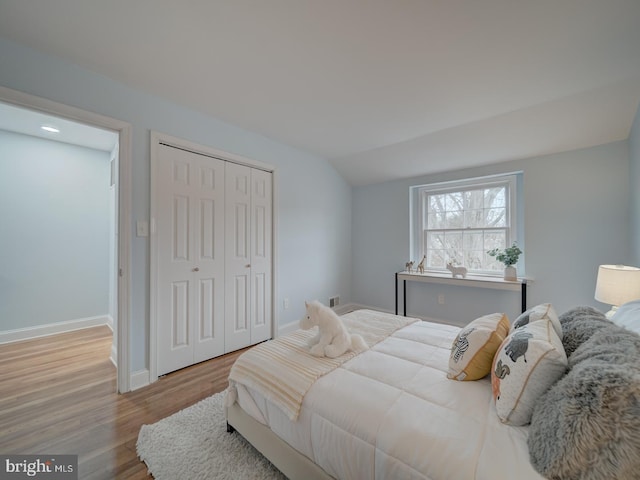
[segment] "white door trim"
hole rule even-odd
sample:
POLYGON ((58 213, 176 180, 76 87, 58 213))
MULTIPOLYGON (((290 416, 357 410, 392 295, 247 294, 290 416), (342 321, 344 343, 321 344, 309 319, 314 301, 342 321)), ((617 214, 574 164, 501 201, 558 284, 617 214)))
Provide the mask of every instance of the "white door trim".
POLYGON ((117 363, 117 389, 121 394, 130 390, 130 341, 129 337, 130 287, 131 213, 131 189, 132 125, 126 122, 15 90, 0 86, 0 101, 22 107, 54 115, 93 126, 113 131, 119 133, 119 150, 118 207, 119 239, 117 249, 118 262, 119 268, 117 297, 118 307, 117 336, 118 340, 117 363))
POLYGON ((272 336, 276 337, 277 331, 274 325, 277 325, 275 302, 276 286, 276 204, 275 200, 276 184, 276 170, 274 166, 235 154, 194 143, 190 141, 152 130, 150 136, 150 289, 150 300, 149 356, 148 360, 149 370, 149 384, 158 380, 157 359, 157 286, 158 260, 156 227, 157 203, 157 165, 158 153, 157 149, 160 144, 166 145, 226 161, 270 172, 273 176, 273 183, 272 196, 273 200, 272 235, 272 300, 271 304, 272 336))

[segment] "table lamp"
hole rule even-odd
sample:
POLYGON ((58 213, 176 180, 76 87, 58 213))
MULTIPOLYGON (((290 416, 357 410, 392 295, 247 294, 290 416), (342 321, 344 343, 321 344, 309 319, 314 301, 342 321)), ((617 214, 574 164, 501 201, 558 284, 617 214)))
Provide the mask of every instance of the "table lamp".
POLYGON ((600 302, 613 306, 605 315, 610 319, 620 305, 636 299, 640 299, 640 268, 621 265, 600 265, 598 271, 595 294, 595 299, 600 302))

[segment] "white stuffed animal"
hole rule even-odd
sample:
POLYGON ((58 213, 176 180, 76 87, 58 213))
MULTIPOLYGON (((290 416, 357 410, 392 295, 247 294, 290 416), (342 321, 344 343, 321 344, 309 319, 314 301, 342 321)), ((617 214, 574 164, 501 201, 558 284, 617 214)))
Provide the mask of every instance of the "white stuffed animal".
POLYGON ((335 358, 340 356, 350 350, 357 352, 367 350, 368 346, 362 337, 356 334, 352 335, 348 332, 339 316, 333 310, 317 301, 305 302, 306 310, 306 315, 300 322, 301 328, 305 330, 318 326, 318 335, 309 342, 311 354, 318 357, 324 357, 335 358))

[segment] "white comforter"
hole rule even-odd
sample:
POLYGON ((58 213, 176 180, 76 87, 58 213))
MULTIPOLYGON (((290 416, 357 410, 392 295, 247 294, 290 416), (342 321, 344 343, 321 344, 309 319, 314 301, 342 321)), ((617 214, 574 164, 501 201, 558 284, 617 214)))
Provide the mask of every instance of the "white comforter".
POLYGON ((341 479, 353 479, 510 480, 542 479, 530 465, 526 443, 527 427, 504 426, 496 416, 489 379, 472 382, 457 382, 446 378, 450 346, 458 331, 457 327, 418 321, 399 330, 383 341, 316 381, 305 397, 297 421, 291 422, 285 413, 248 388, 238 384, 238 401, 243 409, 270 428, 289 444, 310 458, 332 476, 341 479))

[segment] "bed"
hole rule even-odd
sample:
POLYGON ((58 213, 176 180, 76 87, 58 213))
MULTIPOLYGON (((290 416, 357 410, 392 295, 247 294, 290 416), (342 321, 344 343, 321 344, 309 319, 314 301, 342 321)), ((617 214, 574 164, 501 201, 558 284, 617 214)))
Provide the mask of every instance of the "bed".
MULTIPOLYGON (((289 478, 294 479, 469 479, 487 480, 511 478, 538 480, 544 478, 532 467, 528 442, 530 425, 517 426, 505 424, 498 416, 490 376, 474 381, 457 381, 447 378, 453 345, 462 331, 460 327, 422 321, 369 310, 359 310, 342 316, 346 323, 359 326, 371 348, 357 355, 349 355, 340 363, 317 374, 306 390, 304 386, 298 410, 293 409, 251 375, 244 377, 232 369, 227 397, 227 429, 238 431, 289 478), (389 331, 369 338, 365 327, 370 324, 390 323, 389 331)), ((279 374, 280 366, 273 366, 260 357, 261 367, 276 379, 289 378, 279 374)), ((303 348, 306 332, 298 331, 294 343, 303 348)), ((289 400, 290 394, 286 392, 281 395, 289 400)))

